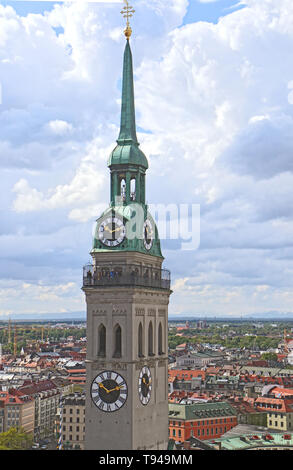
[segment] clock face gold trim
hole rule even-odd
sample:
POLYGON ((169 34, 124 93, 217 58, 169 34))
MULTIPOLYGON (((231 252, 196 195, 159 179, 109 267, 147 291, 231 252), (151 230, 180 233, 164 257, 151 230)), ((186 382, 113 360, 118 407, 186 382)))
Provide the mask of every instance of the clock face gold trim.
POLYGON ((97 231, 98 237, 101 243, 108 247, 116 247, 122 243, 126 235, 126 229, 124 225, 122 220, 118 217, 113 217, 109 216, 104 219, 97 227, 97 231))
POLYGON ((146 366, 144 366, 141 370, 139 375, 138 384, 138 389, 139 397, 140 401, 144 406, 148 404, 151 398, 152 384, 152 379, 150 369, 146 366))
POLYGON ((143 237, 144 245, 147 250, 149 250, 152 248, 154 236, 154 231, 153 226, 150 220, 148 219, 144 222, 143 231, 143 237))
POLYGON ((128 393, 128 389, 127 384, 125 380, 121 375, 114 371, 104 371, 99 374, 96 377, 92 382, 90 392, 92 400, 95 405, 100 411, 107 412, 114 412, 119 410, 125 403, 127 399, 128 393))

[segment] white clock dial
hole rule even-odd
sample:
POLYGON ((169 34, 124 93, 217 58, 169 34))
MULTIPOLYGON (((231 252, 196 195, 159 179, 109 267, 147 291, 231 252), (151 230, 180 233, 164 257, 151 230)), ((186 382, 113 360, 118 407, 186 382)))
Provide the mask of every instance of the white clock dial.
POLYGON ((100 223, 97 228, 98 230, 98 237, 101 242, 108 247, 115 247, 121 244, 124 239, 126 234, 126 230, 122 220, 117 217, 113 217, 109 216, 100 223))
POLYGON ((125 403, 127 399, 128 391, 126 382, 122 376, 114 371, 104 371, 97 376, 92 383, 91 388, 91 397, 94 403, 101 411, 106 412, 114 412, 120 409, 125 403))
POLYGON ((149 402, 151 398, 152 384, 152 379, 150 369, 146 366, 144 366, 141 370, 139 376, 138 384, 139 398, 141 402, 143 405, 147 405, 149 402))
POLYGON ((153 226, 150 220, 148 219, 147 219, 144 224, 143 229, 143 235, 144 245, 147 250, 150 250, 153 244, 154 235, 154 231, 153 226))

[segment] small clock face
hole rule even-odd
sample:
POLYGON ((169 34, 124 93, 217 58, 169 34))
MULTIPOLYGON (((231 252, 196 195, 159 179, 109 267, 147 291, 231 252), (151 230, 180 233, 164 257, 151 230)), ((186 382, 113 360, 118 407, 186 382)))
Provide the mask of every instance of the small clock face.
POLYGON ((98 227, 98 236, 100 241, 105 245, 109 247, 114 247, 120 245, 124 239, 126 234, 126 230, 122 220, 117 217, 108 217, 102 221, 98 227))
POLYGON ((122 376, 117 373, 113 371, 104 371, 97 376, 92 383, 91 388, 91 396, 94 403, 101 411, 108 412, 114 412, 120 409, 125 403, 127 399, 128 390, 126 382, 122 376))
POLYGON ((148 219, 147 219, 144 224, 143 230, 144 240, 144 245, 147 250, 150 250, 152 246, 153 242, 154 234, 154 230, 151 221, 148 219))
POLYGON ((146 366, 144 366, 141 370, 139 376, 139 398, 141 402, 143 405, 147 405, 151 399, 152 381, 150 369, 146 366))

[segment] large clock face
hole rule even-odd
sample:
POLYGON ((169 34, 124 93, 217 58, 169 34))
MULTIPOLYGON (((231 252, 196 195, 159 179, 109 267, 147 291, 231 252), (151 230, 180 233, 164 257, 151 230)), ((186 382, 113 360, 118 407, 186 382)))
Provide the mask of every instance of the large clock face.
POLYGON ((124 239, 126 234, 126 230, 122 220, 117 217, 113 217, 109 216, 101 222, 98 226, 98 236, 100 241, 105 245, 109 247, 114 247, 120 245, 124 239))
POLYGON ((147 219, 144 224, 143 229, 144 245, 147 250, 150 250, 152 246, 153 242, 154 235, 154 231, 153 226, 150 220, 148 219, 147 219))
POLYGON ((146 366, 144 366, 141 370, 139 376, 139 398, 141 402, 143 405, 147 405, 151 399, 152 381, 150 369, 146 366))
POLYGON ((128 390, 126 382, 122 376, 117 373, 113 371, 104 371, 97 376, 92 383, 91 388, 91 396, 94 403, 101 411, 108 412, 114 412, 120 409, 125 403, 127 399, 128 390))

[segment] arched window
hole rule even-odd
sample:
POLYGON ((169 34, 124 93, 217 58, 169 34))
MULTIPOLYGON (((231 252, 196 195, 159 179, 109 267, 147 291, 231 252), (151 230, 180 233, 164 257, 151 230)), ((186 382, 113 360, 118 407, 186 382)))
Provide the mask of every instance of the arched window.
POLYGON ((154 355, 153 344, 153 327, 152 322, 150 322, 148 330, 148 354, 149 356, 153 356, 154 355))
POLYGON ((158 354, 160 355, 164 354, 163 349, 163 338, 162 329, 162 325, 160 322, 158 330, 158 354))
POLYGON ((104 325, 102 324, 101 324, 98 331, 98 356, 105 357, 106 355, 106 329, 104 325))
POLYGON ((120 184, 120 194, 122 198, 123 201, 127 200, 126 199, 126 182, 124 178, 122 178, 120 184))
POLYGON ((136 179, 134 178, 132 178, 130 182, 130 199, 133 201, 137 200, 136 199, 136 179))
POLYGON ((114 350, 113 357, 121 357, 122 353, 122 336, 121 327, 117 324, 114 329, 114 350))
POLYGON ((138 329, 138 355, 139 357, 143 357, 143 330, 142 325, 140 322, 138 329))

